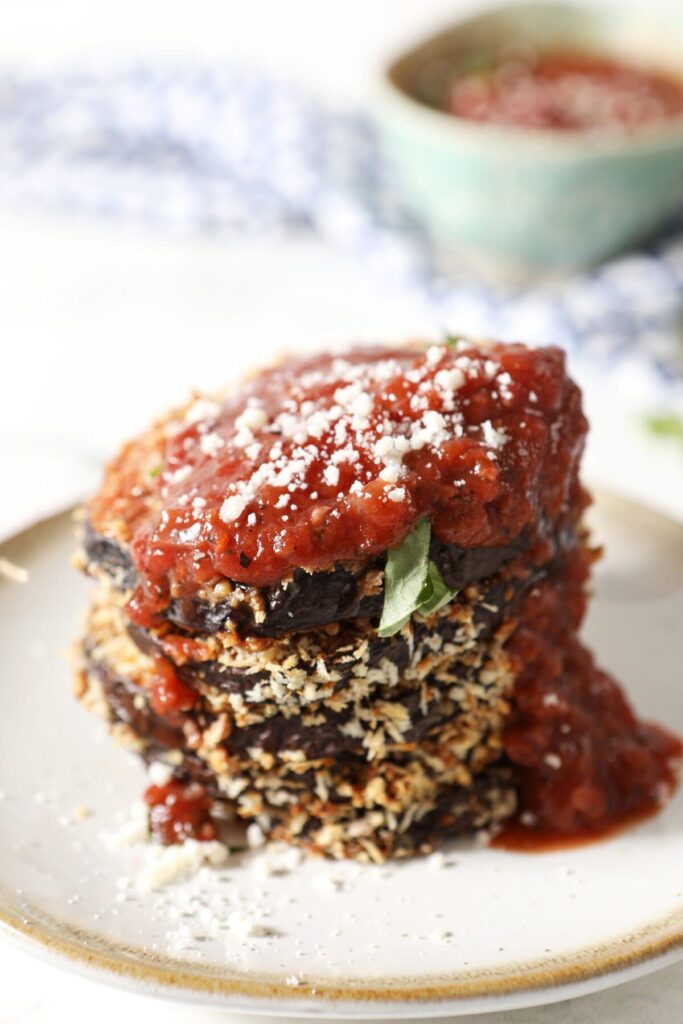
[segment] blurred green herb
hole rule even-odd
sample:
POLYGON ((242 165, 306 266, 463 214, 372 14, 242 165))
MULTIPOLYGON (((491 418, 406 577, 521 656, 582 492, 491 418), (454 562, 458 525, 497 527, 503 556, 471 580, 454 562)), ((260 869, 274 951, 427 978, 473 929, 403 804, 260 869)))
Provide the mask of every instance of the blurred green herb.
POLYGON ((651 434, 661 437, 674 440, 683 446, 683 417, 673 413, 649 416, 645 420, 645 426, 651 434))
POLYGON ((153 479, 161 475, 163 466, 157 465, 152 468, 149 472, 149 476, 153 479))

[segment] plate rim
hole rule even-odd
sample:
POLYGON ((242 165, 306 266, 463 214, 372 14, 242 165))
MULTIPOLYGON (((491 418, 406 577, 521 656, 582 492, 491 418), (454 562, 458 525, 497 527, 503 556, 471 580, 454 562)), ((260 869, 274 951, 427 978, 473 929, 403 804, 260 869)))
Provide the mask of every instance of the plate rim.
POLYGON ((342 977, 333 979, 307 974, 298 986, 288 985, 281 975, 234 972, 229 978, 167 957, 140 958, 139 951, 34 910, 34 918, 0 905, 0 933, 26 950, 77 973, 96 974, 101 980, 132 991, 247 1011, 273 1013, 272 1001, 285 1004, 279 1013, 300 1012, 308 1004, 310 1014, 320 1015, 318 1006, 338 1013, 342 1006, 353 1007, 353 1015, 366 1015, 382 1008, 415 1016, 415 1010, 437 1014, 469 1013, 478 1005, 482 1012, 495 1010, 495 1002, 506 997, 523 997, 522 1006, 555 1001, 620 983, 632 977, 652 972, 683 958, 683 906, 643 928, 601 944, 583 947, 564 956, 518 963, 498 969, 458 971, 457 976, 423 975, 420 980, 399 976, 385 976, 371 984, 342 977), (676 930, 659 934, 673 924, 676 930))
MULTIPOLYGON (((670 913, 634 931, 599 944, 582 947, 568 953, 491 969, 458 970, 456 974, 422 974, 419 979, 408 976, 384 976, 380 979, 325 978, 307 974, 296 987, 285 982, 281 975, 231 970, 231 975, 205 968, 157 955, 140 958, 140 951, 53 917, 27 904, 20 909, 0 881, 0 935, 26 951, 59 966, 135 992, 257 1013, 317 1015, 345 1012, 347 1016, 390 1014, 415 1017, 417 1011, 431 1015, 493 1011, 500 1000, 513 999, 519 1007, 559 1000, 614 985, 658 969, 683 958, 683 903, 670 913)), ((664 529, 683 532, 681 523, 656 508, 604 488, 594 488, 594 503, 625 506, 659 520, 664 529)), ((69 505, 60 511, 44 516, 0 542, 0 555, 58 520, 73 516, 74 507, 69 505)))

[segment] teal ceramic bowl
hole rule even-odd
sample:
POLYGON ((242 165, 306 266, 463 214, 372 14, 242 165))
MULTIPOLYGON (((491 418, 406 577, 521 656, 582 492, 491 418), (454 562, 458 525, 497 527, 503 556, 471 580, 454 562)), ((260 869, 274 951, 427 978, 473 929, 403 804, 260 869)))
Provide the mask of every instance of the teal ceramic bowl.
POLYGON ((572 49, 616 56, 680 76, 683 72, 683 16, 672 8, 671 17, 617 5, 613 10, 537 2, 506 6, 463 20, 400 55, 383 72, 376 109, 384 144, 409 205, 428 226, 442 255, 518 276, 559 274, 595 264, 654 233, 683 202, 683 119, 643 127, 633 134, 541 131, 482 124, 446 115, 411 98, 417 75, 434 61, 450 61, 475 48, 504 45, 511 40, 527 40, 539 49, 572 49))

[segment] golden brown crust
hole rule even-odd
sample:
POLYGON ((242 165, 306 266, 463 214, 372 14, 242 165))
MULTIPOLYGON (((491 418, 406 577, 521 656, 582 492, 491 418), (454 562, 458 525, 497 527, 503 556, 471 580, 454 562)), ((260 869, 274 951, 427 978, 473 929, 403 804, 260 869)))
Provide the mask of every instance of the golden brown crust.
POLYGON ((510 624, 499 628, 486 644, 463 644, 459 658, 414 663, 414 675, 397 674, 388 662, 374 674, 372 687, 361 677, 346 684, 346 690, 306 701, 297 700, 296 690, 275 700, 271 687, 255 688, 245 696, 226 693, 207 684, 197 685, 198 705, 175 719, 175 736, 169 737, 169 723, 158 718, 149 702, 156 664, 131 641, 114 594, 101 592, 90 616, 82 657, 83 703, 109 720, 116 740, 148 757, 166 756, 181 773, 195 773, 237 816, 258 822, 267 834, 334 857, 350 856, 373 861, 432 848, 438 834, 488 826, 512 813, 515 791, 504 771, 492 774, 490 784, 484 778, 500 758, 502 728, 508 714, 512 673, 503 648, 510 624), (273 747, 271 729, 279 730, 273 747))

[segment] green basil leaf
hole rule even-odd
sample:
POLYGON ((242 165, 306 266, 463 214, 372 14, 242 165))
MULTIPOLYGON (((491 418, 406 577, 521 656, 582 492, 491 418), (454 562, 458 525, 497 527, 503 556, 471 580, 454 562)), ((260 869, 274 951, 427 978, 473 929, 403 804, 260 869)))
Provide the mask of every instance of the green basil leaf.
POLYGON ((416 525, 399 547, 389 551, 385 571, 385 589, 384 604, 378 632, 381 637, 394 636, 408 621, 413 613, 431 614, 439 610, 453 598, 457 592, 448 588, 436 566, 429 558, 430 525, 425 516, 416 525))
POLYGON ((454 597, 457 591, 448 588, 436 565, 430 560, 428 564, 428 578, 423 591, 422 598, 419 608, 421 614, 428 615, 440 610, 454 597))
POLYGON ((404 539, 400 546, 389 551, 385 569, 385 584, 384 603, 378 632, 381 637, 391 636, 398 632, 409 619, 412 613, 420 606, 422 594, 429 577, 429 557, 430 525, 427 518, 423 516, 404 539))

